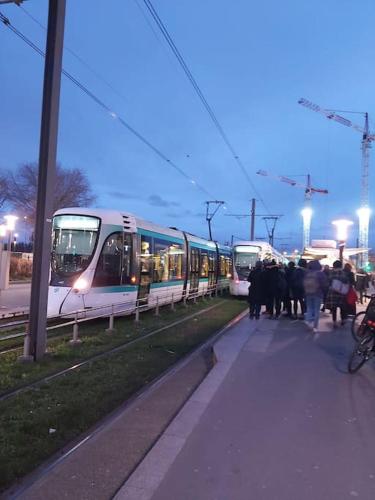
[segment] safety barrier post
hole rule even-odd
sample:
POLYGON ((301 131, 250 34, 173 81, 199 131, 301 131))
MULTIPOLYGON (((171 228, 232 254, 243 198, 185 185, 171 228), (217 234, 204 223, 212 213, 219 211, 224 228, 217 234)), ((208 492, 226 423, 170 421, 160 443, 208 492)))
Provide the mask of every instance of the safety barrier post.
POLYGON ((34 359, 32 355, 30 355, 31 349, 31 337, 29 331, 29 323, 27 322, 25 326, 26 326, 25 333, 23 351, 23 355, 18 357, 18 362, 25 363, 33 361, 34 359))
POLYGON ((218 291, 219 285, 217 284, 215 288, 215 296, 217 299, 218 295, 218 291))
POLYGON ((183 303, 184 307, 187 307, 187 294, 186 289, 183 293, 183 303))
POLYGON ((73 339, 69 341, 70 345, 77 345, 81 344, 82 341, 78 338, 78 327, 79 329, 78 320, 78 315, 76 312, 75 317, 75 321, 73 325, 73 339))
POLYGON ((197 301, 197 296, 198 292, 195 292, 193 295, 193 301, 195 305, 197 301))
POLYGON ((173 311, 175 310, 174 301, 174 295, 172 292, 171 301, 171 310, 173 311))
POLYGON ((156 297, 156 303, 155 312, 155 316, 159 316, 159 297, 156 297))
POLYGON ((109 326, 105 331, 109 333, 115 331, 114 326, 114 306, 112 303, 111 309, 111 313, 109 317, 109 326))

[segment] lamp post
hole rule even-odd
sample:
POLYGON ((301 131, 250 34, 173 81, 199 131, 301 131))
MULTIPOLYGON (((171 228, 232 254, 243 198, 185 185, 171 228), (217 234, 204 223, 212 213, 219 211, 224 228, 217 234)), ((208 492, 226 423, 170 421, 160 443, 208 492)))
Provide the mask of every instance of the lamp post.
POLYGON ((353 226, 353 222, 345 219, 340 219, 338 220, 332 221, 332 224, 336 227, 337 233, 337 238, 339 246, 339 259, 342 263, 343 261, 343 254, 345 246, 348 236, 348 229, 352 224, 353 226))
POLYGON ((301 212, 301 213, 303 220, 303 248, 309 247, 310 243, 310 237, 311 221, 313 212, 311 208, 307 205, 301 212))

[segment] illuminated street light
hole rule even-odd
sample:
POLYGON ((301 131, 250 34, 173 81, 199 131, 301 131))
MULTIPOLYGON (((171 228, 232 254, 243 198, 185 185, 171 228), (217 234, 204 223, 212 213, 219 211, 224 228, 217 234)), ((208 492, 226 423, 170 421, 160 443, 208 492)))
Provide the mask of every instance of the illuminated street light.
POLYGON ((353 226, 353 222, 345 219, 341 219, 333 221, 332 220, 332 224, 335 225, 337 232, 337 238, 339 245, 339 258, 342 263, 343 261, 343 253, 346 241, 348 237, 348 229, 352 224, 353 226))
POLYGON ((301 213, 303 220, 303 247, 305 248, 309 246, 310 242, 310 235, 311 221, 313 212, 311 208, 307 206, 301 212, 301 213))
POLYGON ((6 226, 9 231, 14 231, 15 227, 16 220, 18 220, 18 216, 12 215, 5 215, 4 218, 6 221, 6 226))

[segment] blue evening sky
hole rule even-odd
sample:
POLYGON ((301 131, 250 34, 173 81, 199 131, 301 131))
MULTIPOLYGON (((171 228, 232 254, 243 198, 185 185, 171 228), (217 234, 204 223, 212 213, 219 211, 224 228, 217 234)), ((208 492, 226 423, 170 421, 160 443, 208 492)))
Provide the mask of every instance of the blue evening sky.
MULTIPOLYGON (((289 249, 302 246, 301 212, 304 191, 255 174, 259 168, 278 175, 311 174, 315 186, 329 189, 329 195, 315 195, 312 238, 334 238, 331 220, 343 215, 354 220, 360 197, 361 134, 296 104, 299 98, 304 97, 326 108, 368 111, 375 121, 375 72, 373 63, 375 54, 375 2, 371 0, 270 0, 262 2, 251 0, 152 0, 156 8, 271 213, 284 214, 276 230, 276 247, 289 249)), ((87 174, 98 197, 96 205, 131 212, 160 224, 175 226, 207 237, 204 202, 209 199, 226 200, 227 210, 220 209, 213 221, 213 236, 222 242, 230 240, 232 235, 249 238, 249 219, 228 218, 224 213, 247 214, 254 192, 223 142, 178 64, 147 13, 142 0, 67 0, 65 45, 76 53, 116 89, 115 93, 67 51, 64 55, 64 67, 207 190, 211 196, 203 193, 140 142, 63 76, 62 83, 58 159, 66 167, 81 167, 87 174)), ((2 99, 0 125, 0 168, 13 169, 24 162, 36 161, 38 154, 43 66, 43 60, 4 26, 0 24, 0 87, 2 99)), ((3 5, 0 9, 20 31, 44 49, 45 33, 23 10, 13 5, 3 5)), ((47 22, 48 0, 28 0, 23 7, 43 25, 47 22)), ((258 219, 255 236, 264 237, 266 233, 263 221, 258 219)), ((344 115, 362 126, 362 115, 344 115)), ((258 201, 258 212, 267 210, 258 201)), ((351 244, 355 243, 356 232, 353 228, 351 244)), ((370 204, 373 181, 370 175, 370 204)), ((370 242, 375 242, 370 228, 370 242)))

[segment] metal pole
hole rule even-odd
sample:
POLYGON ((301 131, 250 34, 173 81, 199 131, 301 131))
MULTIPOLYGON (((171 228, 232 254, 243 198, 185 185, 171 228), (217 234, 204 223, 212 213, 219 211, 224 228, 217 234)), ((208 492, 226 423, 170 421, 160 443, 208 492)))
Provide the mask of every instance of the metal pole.
POLYGON ((251 221, 250 236, 250 240, 253 241, 254 241, 255 237, 255 213, 256 205, 256 201, 253 197, 251 207, 251 221))
POLYGON ((60 91, 63 47, 65 12, 66 0, 49 0, 49 8, 44 80, 42 114, 39 157, 38 187, 34 247, 32 282, 30 308, 30 332, 32 340, 31 347, 32 353, 36 361, 43 357, 46 347, 46 324, 51 245, 51 226, 53 209, 52 205, 55 175, 60 91))

